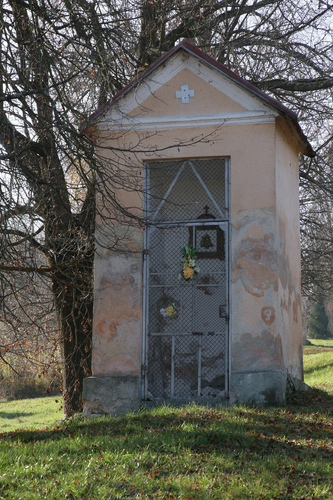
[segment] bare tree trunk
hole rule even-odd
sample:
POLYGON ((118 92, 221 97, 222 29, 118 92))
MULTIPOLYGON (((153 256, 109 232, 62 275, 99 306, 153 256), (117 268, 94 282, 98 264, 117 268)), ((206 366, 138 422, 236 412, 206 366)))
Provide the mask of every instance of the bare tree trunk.
POLYGON ((82 411, 82 397, 83 379, 91 374, 91 351, 93 307, 92 287, 86 288, 92 281, 93 254, 87 257, 86 262, 79 262, 75 268, 66 273, 66 282, 64 282, 62 273, 56 272, 52 283, 52 287, 61 336, 61 352, 62 356, 64 412, 65 416, 70 416, 73 412, 82 411))

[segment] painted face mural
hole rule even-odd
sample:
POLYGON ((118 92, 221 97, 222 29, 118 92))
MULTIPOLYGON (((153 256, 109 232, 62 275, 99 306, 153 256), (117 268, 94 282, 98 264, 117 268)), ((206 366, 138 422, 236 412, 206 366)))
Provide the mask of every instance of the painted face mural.
POLYGON ((234 283, 240 279, 246 291, 255 296, 260 297, 264 296, 264 292, 268 287, 272 286, 277 290, 276 252, 273 247, 270 236, 266 235, 263 239, 247 238, 242 240, 238 246, 235 252, 234 262, 232 270, 232 282, 234 283))

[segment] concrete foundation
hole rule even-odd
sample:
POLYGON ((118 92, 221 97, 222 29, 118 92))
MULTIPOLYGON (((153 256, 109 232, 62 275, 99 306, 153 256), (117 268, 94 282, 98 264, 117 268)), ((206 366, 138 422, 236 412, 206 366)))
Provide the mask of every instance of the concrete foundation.
POLYGON ((262 370, 264 371, 246 372, 231 372, 230 397, 232 403, 246 404, 258 406, 259 405, 279 405, 285 403, 287 380, 287 373, 281 370, 262 370))
MULTIPOLYGON (((140 394, 140 377, 135 375, 115 375, 100 377, 92 376, 84 380, 83 396, 84 408, 84 417, 88 419, 103 416, 117 416, 138 410, 141 405, 147 408, 162 403, 141 401, 140 394)), ((287 393, 302 391, 307 391, 310 387, 300 380, 281 370, 272 371, 267 370, 252 372, 233 372, 231 375, 230 400, 201 400, 197 403, 216 405, 243 404, 256 406, 279 405, 284 404, 287 393)), ((192 402, 175 400, 171 403, 176 406, 180 406, 192 402)))
POLYGON ((95 376, 89 377, 84 380, 83 391, 84 417, 89 418, 107 415, 115 416, 131 412, 139 409, 140 403, 139 392, 140 394, 140 378, 136 375, 114 375, 112 376, 97 377, 95 376))
POLYGON ((230 395, 230 404, 245 404, 257 406, 261 406, 280 405, 285 403, 286 399, 286 394, 294 392, 305 391, 310 390, 309 386, 299 379, 284 371, 280 370, 262 370, 264 371, 246 372, 231 372, 230 395))

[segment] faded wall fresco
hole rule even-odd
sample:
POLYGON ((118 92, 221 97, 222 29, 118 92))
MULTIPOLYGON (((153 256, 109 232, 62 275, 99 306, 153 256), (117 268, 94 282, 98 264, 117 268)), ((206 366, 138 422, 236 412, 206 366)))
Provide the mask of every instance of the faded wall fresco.
POLYGON ((239 371, 247 370, 284 369, 282 341, 278 326, 279 322, 277 302, 278 282, 278 259, 275 232, 275 209, 253 209, 240 212, 232 226, 232 327, 233 331, 231 351, 232 355, 231 362, 232 370, 239 371))
POLYGON ((240 279, 246 291, 251 294, 257 297, 263 297, 266 289, 272 286, 277 292, 277 255, 272 243, 275 238, 271 235, 265 235, 263 239, 249 238, 243 239, 233 254, 234 264, 232 268, 232 282, 234 283, 240 279))

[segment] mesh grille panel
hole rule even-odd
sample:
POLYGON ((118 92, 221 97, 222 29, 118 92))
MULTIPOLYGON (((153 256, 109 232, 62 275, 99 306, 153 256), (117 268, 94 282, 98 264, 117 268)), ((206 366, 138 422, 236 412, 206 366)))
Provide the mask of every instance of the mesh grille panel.
POLYGON ((226 351, 225 335, 216 335, 211 337, 203 344, 201 359, 201 395, 208 397, 215 397, 220 395, 225 390, 226 376, 226 361, 225 357, 226 351))
POLYGON ((175 341, 176 346, 174 360, 175 368, 174 366, 175 373, 174 398, 180 398, 197 397, 198 366, 198 339, 193 336, 178 336, 175 341))
POLYGON ((167 399, 171 399, 171 360, 172 342, 170 336, 155 336, 149 338, 148 363, 149 368, 148 375, 148 394, 151 399, 160 398, 167 399))
POLYGON ((150 192, 149 209, 153 222, 148 229, 149 266, 148 281, 148 317, 147 358, 148 372, 147 377, 148 397, 152 399, 194 399, 200 397, 216 397, 225 395, 227 367, 226 359, 227 345, 227 304, 226 225, 214 221, 225 218, 225 159, 167 161, 150 163, 150 192), (178 278, 182 268, 182 249, 188 243, 198 248, 197 261, 200 271, 197 277, 189 282, 178 278), (169 317, 166 311, 172 304, 176 313, 169 317), (184 220, 194 221, 185 224, 184 220))
POLYGON ((224 395, 226 379, 226 361, 225 357, 226 347, 226 335, 195 335, 153 335, 149 337, 149 351, 148 360, 149 366, 148 377, 149 399, 185 399, 201 397, 216 397, 224 395))
POLYGON ((215 218, 225 218, 225 158, 216 159, 205 159, 186 161, 162 161, 149 163, 149 194, 148 215, 153 221, 195 220, 202 212, 204 206, 208 206, 210 214, 215 218))

